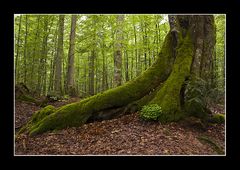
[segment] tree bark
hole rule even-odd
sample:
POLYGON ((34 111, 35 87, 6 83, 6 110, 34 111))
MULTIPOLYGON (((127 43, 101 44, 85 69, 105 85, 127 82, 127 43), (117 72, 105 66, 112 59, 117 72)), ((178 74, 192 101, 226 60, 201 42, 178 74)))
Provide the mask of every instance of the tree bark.
POLYGON ((102 28, 103 32, 101 34, 101 41, 102 39, 101 44, 101 52, 103 60, 102 67, 102 86, 101 91, 106 91, 104 90, 108 89, 107 84, 107 76, 106 61, 105 50, 106 46, 105 41, 105 33, 104 33, 105 31, 104 24, 102 24, 102 28))
POLYGON ((76 96, 76 91, 74 83, 74 58, 75 42, 76 26, 77 17, 76 15, 72 15, 71 21, 71 25, 70 40, 69 50, 68 55, 68 59, 67 82, 67 90, 69 95, 72 96, 76 96))
POLYGON ((19 81, 19 71, 18 67, 19 53, 20 39, 21 28, 22 22, 22 15, 20 15, 19 24, 18 34, 17 39, 17 44, 16 49, 17 53, 16 51, 15 69, 16 83, 20 82, 19 81))
POLYGON ((34 82, 34 78, 33 78, 35 71, 35 69, 36 65, 35 67, 36 57, 37 50, 38 40, 37 42, 40 33, 40 29, 39 28, 41 16, 38 16, 37 19, 37 27, 34 39, 34 45, 32 57, 32 63, 30 77, 30 87, 34 87, 34 83, 32 82, 34 82))
POLYGON ((124 56, 125 60, 125 78, 126 82, 129 81, 129 64, 128 60, 129 62, 128 57, 128 52, 126 48, 125 51, 125 58, 124 56))
POLYGON ((26 15, 25 24, 25 33, 24 48, 24 70, 23 68, 24 72, 24 76, 23 80, 24 84, 26 84, 27 78, 27 67, 26 63, 27 57, 27 42, 28 38, 27 40, 28 36, 28 15, 26 15))
POLYGON ((44 87, 45 87, 44 82, 45 80, 43 79, 47 77, 43 76, 45 75, 46 66, 47 50, 48 31, 48 26, 49 20, 48 16, 44 16, 44 33, 42 43, 42 47, 40 55, 41 55, 39 62, 38 73, 38 78, 37 91, 38 95, 41 95, 41 93, 45 94, 44 87))
POLYGON ((49 86, 48 90, 49 89, 48 91, 51 93, 53 92, 54 88, 54 84, 55 80, 53 79, 55 79, 54 75, 55 75, 56 62, 57 52, 56 54, 57 48, 57 39, 58 29, 57 26, 54 34, 54 47, 52 52, 51 67, 49 77, 49 86))
POLYGON ((58 36, 57 55, 56 58, 56 63, 55 80, 55 91, 58 96, 61 96, 62 94, 62 80, 61 82, 62 74, 62 66, 63 50, 63 41, 64 25, 64 20, 65 16, 64 15, 60 15, 59 18, 58 36))
POLYGON ((114 86, 120 86, 122 83, 122 49, 123 33, 123 29, 124 15, 117 15, 116 18, 117 26, 116 33, 116 37, 115 50, 116 50, 114 54, 114 86))
POLYGON ((89 58, 89 93, 90 95, 94 95, 95 91, 94 90, 94 81, 95 71, 94 67, 95 65, 94 61, 95 63, 95 57, 96 59, 95 54, 96 56, 95 51, 96 50, 92 50, 90 55, 89 58))
MULTIPOLYGON (((100 120, 113 118, 125 113, 139 110, 143 105, 157 103, 162 109, 162 113, 158 121, 165 122, 176 121, 187 116, 184 106, 182 103, 183 98, 181 96, 186 79, 192 74, 191 68, 196 51, 196 41, 198 36, 195 25, 200 16, 173 16, 175 19, 175 24, 165 38, 162 48, 155 63, 138 77, 118 87, 90 97, 78 102, 66 105, 56 110, 52 109, 48 114, 36 122, 26 126, 25 129, 31 135, 35 135, 49 130, 60 129, 72 126, 79 126, 88 121, 100 120)), ((209 30, 213 30, 214 25, 213 20, 213 16, 204 16, 204 25, 208 24, 209 30)), ((213 32, 207 30, 205 36, 209 37, 208 44, 214 44, 214 40, 210 43, 210 39, 215 37, 206 34, 216 34, 213 32)), ((208 52, 203 51, 202 54, 209 54, 211 46, 209 45, 202 48, 208 52)), ((43 114, 44 110, 40 112, 35 113, 36 115, 43 114)))

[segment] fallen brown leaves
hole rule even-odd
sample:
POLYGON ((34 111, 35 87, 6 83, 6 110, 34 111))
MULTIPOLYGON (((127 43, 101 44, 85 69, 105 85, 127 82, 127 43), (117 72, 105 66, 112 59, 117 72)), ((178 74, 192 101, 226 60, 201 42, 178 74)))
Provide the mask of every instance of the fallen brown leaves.
MULTIPOLYGON (((55 132, 50 132, 31 138, 23 134, 16 139, 15 148, 16 155, 213 155, 217 154, 211 146, 202 143, 196 138, 200 135, 210 136, 212 138, 223 148, 225 143, 224 125, 217 125, 208 127, 207 131, 200 131, 190 127, 185 126, 180 123, 161 124, 157 122, 147 122, 140 119, 138 113, 123 116, 117 119, 108 120, 86 124, 80 127, 75 127, 62 130, 55 132)), ((30 112, 34 110, 29 106, 24 108, 30 112)), ((16 117, 18 113, 16 109, 16 117)))

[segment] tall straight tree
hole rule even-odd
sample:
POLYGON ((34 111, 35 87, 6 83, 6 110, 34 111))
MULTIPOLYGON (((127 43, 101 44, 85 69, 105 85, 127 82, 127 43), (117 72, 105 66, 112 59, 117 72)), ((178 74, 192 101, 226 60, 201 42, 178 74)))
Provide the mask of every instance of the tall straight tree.
POLYGON ((16 52, 15 67, 15 71, 16 81, 18 84, 19 76, 19 71, 18 66, 19 62, 18 64, 19 56, 19 52, 20 42, 20 38, 21 34, 20 36, 21 31, 22 21, 22 15, 20 15, 19 24, 18 32, 17 39, 16 52))
POLYGON ((95 67, 95 61, 96 53, 94 49, 92 50, 91 51, 91 52, 89 56, 89 93, 90 95, 94 95, 94 80, 95 70, 94 65, 95 67))
POLYGON ((49 92, 53 92, 54 87, 55 77, 54 78, 55 74, 56 62, 57 55, 56 51, 57 53, 57 40, 58 30, 58 26, 57 28, 58 23, 56 23, 56 28, 54 34, 53 40, 54 40, 52 53, 52 57, 50 62, 51 62, 50 72, 49 77, 49 85, 48 90, 49 92))
POLYGON ((134 46, 135 50, 135 65, 136 75, 139 75, 140 74, 139 67, 138 63, 140 63, 140 61, 138 61, 138 53, 139 49, 138 51, 137 35, 136 24, 135 26, 134 18, 133 21, 133 26, 134 38, 134 42, 135 48, 134 46))
POLYGON ((58 41, 57 50, 56 63, 55 80, 55 91, 58 96, 61 96, 62 94, 62 80, 61 82, 62 74, 62 66, 63 50, 63 42, 64 26, 64 21, 65 17, 64 15, 60 15, 59 18, 58 35, 58 41))
POLYGON ((76 25, 77 17, 76 15, 72 15, 71 20, 71 26, 69 46, 68 58, 67 75, 67 90, 69 95, 71 96, 75 96, 76 94, 76 92, 74 80, 74 61, 75 45, 75 41, 76 29, 76 25))
POLYGON ((39 14, 36 19, 37 23, 37 26, 34 38, 34 43, 32 56, 32 60, 31 63, 32 61, 30 76, 30 86, 33 87, 34 87, 34 81, 35 69, 36 65, 35 64, 37 59, 37 55, 38 51, 37 50, 39 45, 38 42, 39 40, 39 36, 41 29, 39 29, 41 16, 39 14))
POLYGON ((117 15, 116 18, 117 27, 116 30, 116 41, 115 45, 114 60, 114 86, 120 86, 122 83, 122 49, 123 33, 123 29, 124 15, 117 15))
POLYGON ((97 44, 96 39, 96 29, 97 17, 98 16, 94 15, 90 18, 92 19, 91 23, 92 21, 92 31, 93 35, 91 45, 91 52, 89 56, 89 93, 90 95, 94 95, 95 94, 94 87, 95 68, 96 49, 97 44))
POLYGON ((42 88, 43 86, 44 72, 46 66, 47 50, 48 31, 48 21, 49 23, 48 18, 49 20, 48 16, 44 16, 44 27, 43 31, 44 30, 43 34, 42 47, 39 61, 38 74, 38 78, 37 89, 36 87, 38 95, 40 95, 41 94, 43 89, 42 88))
POLYGON ((25 18, 25 33, 24 48, 24 76, 23 74, 24 78, 23 80, 24 84, 26 84, 27 78, 27 63, 26 65, 27 57, 27 48, 28 34, 28 15, 26 15, 25 18))
POLYGON ((107 60, 105 50, 106 46, 105 41, 105 33, 106 31, 104 25, 104 21, 101 26, 102 31, 100 35, 101 39, 101 52, 103 60, 102 67, 102 89, 104 92, 107 88, 108 90, 108 78, 107 73, 106 58, 107 60))

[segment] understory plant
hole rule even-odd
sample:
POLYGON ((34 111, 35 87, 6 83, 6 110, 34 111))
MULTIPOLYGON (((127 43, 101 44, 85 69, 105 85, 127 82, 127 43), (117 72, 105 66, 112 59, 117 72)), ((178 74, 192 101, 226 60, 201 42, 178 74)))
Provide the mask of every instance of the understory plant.
POLYGON ((160 106, 157 104, 149 104, 151 105, 147 105, 143 106, 142 110, 140 112, 140 117, 145 120, 157 120, 160 116, 162 114, 162 110, 160 106))

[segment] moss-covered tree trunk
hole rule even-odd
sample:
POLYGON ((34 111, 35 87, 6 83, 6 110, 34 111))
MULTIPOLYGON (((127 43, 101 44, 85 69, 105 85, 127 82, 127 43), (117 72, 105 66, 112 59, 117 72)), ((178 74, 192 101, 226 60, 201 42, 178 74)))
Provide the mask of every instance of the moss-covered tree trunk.
POLYGON ((212 56, 210 54, 214 44, 215 31, 209 31, 214 29, 214 23, 213 16, 187 16, 170 16, 170 31, 167 35, 161 50, 155 63, 141 75, 121 86, 106 91, 90 97, 78 102, 66 105, 57 109, 48 106, 47 108, 35 113, 32 120, 24 127, 22 131, 26 131, 31 135, 35 135, 46 131, 60 129, 73 126, 79 126, 89 121, 108 119, 127 113, 139 110, 144 105, 151 103, 155 103, 161 106, 163 113, 159 120, 165 122, 176 121, 185 116, 182 93, 185 81, 192 73, 209 68, 202 65, 203 63, 208 64, 210 63, 205 59, 212 56), (204 29, 203 35, 199 33, 203 30, 198 28, 199 20, 202 22, 204 29), (198 58, 195 60, 196 55, 198 58), (195 64, 193 68, 192 64, 195 64), (199 41, 199 36, 201 37, 199 41))

